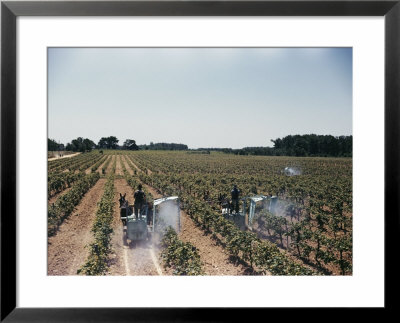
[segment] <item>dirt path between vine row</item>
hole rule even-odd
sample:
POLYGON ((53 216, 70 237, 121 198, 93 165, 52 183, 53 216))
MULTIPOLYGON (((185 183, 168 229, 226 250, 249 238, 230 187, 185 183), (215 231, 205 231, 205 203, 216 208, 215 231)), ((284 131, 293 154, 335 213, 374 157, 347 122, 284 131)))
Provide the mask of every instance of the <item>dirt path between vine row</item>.
POLYGON ((78 155, 82 153, 79 152, 74 154, 65 155, 61 157, 56 157, 48 158, 48 161, 56 160, 60 159, 73 157, 78 155))
POLYGON ((141 171, 141 170, 137 165, 133 163, 132 159, 127 156, 123 156, 125 157, 125 163, 128 171, 128 166, 130 171, 129 172, 132 176, 133 174, 133 170, 127 165, 128 163, 126 161, 127 158, 129 158, 129 160, 136 169, 136 170, 141 171))
MULTIPOLYGON (((245 275, 251 270, 240 264, 234 264, 230 261, 230 257, 227 251, 208 235, 206 235, 204 231, 195 225, 195 224, 183 209, 181 212, 181 231, 179 234, 180 239, 186 242, 189 242, 197 248, 202 262, 203 262, 206 275, 230 275, 234 276, 245 275)), ((143 183, 146 190, 152 194, 154 198, 160 198, 164 196, 157 192, 155 188, 143 183)), ((132 170, 126 165, 128 172, 132 174, 132 170)), ((136 165, 132 162, 135 167, 139 169, 136 165)))
POLYGON ((104 161, 98 168, 96 171, 97 172, 101 175, 102 173, 102 169, 107 161, 110 160, 108 159, 112 157, 111 156, 107 156, 104 161))
POLYGON ((116 157, 116 155, 111 155, 111 160, 105 171, 105 174, 109 174, 112 169, 114 161, 114 160, 116 157))
MULTIPOLYGON (((122 161, 124 164, 127 171, 130 175, 133 175, 134 173, 134 169, 133 171, 127 161, 127 159, 128 157, 124 155, 122 161)), ((137 170, 142 171, 138 168, 137 167, 137 166, 132 163, 136 168, 137 170)))
MULTIPOLYGON (((134 161, 134 157, 131 158, 127 157, 131 162, 136 169, 141 172, 145 172, 140 168, 138 167, 134 161)), ((148 173, 148 175, 151 175, 152 173, 153 172, 149 169, 147 169, 148 173)))
MULTIPOLYGON (((86 174, 91 174, 92 172, 92 168, 97 162, 96 160, 92 165, 88 167, 85 171, 86 174)), ((99 170, 100 168, 100 175, 101 173, 101 168, 107 158, 105 158, 104 162, 100 165, 96 171, 97 173, 99 170)), ((103 155, 100 159, 104 158, 104 157, 103 155)))
POLYGON ((97 207, 97 203, 102 197, 104 189, 105 179, 99 179, 97 183, 87 192, 72 214, 62 223, 56 235, 48 238, 48 275, 76 275, 79 268, 85 261, 88 255, 88 250, 84 247, 89 244, 93 238, 91 230, 94 220, 97 207))
POLYGON ((116 166, 116 170, 115 174, 118 175, 123 176, 123 172, 121 162, 121 155, 117 155, 116 157, 117 159, 116 166))
POLYGON ((133 204, 133 190, 127 183, 125 179, 121 178, 114 181, 115 189, 115 204, 112 227, 114 231, 111 242, 113 251, 110 257, 109 275, 138 275, 142 276, 147 275, 162 275, 162 270, 157 260, 156 252, 153 247, 150 241, 143 241, 129 245, 125 235, 124 228, 120 219, 119 198, 119 194, 126 194, 126 198, 130 204, 133 204))

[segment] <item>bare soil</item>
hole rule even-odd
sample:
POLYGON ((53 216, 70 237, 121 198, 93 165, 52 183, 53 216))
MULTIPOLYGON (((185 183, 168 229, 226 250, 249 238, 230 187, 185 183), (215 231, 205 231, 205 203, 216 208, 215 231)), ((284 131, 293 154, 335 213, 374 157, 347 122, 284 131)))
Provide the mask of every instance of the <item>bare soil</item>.
POLYGON ((105 171, 106 174, 109 174, 113 166, 114 160, 116 157, 117 156, 113 155, 111 157, 112 159, 109 164, 106 170, 105 171))
POLYGON ((100 174, 102 174, 102 169, 107 161, 110 160, 108 159, 112 157, 110 156, 108 156, 104 161, 98 168, 96 171, 100 174))
POLYGON ((76 275, 79 268, 85 261, 88 255, 88 249, 84 247, 89 244, 93 238, 91 231, 96 211, 97 203, 102 196, 105 182, 105 179, 99 179, 97 183, 88 191, 74 211, 61 225, 56 235, 48 238, 48 275, 76 275))
POLYGON ((121 155, 117 155, 116 157, 117 159, 116 166, 116 170, 115 174, 118 176, 123 176, 123 170, 121 164, 122 160, 121 162, 121 155))
MULTIPOLYGON (((133 171, 130 166, 126 160, 127 157, 125 156, 121 156, 123 157, 121 161, 123 162, 126 168, 127 172, 131 175, 135 174, 134 173, 134 169, 133 171)), ((136 168, 136 169, 140 171, 139 167, 138 169, 137 166, 133 164, 136 168)))

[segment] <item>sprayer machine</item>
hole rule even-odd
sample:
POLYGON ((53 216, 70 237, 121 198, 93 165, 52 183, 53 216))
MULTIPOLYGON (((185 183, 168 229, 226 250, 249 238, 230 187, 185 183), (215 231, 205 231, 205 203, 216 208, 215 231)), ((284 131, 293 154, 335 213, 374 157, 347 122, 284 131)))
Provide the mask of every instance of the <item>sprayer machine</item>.
MULTIPOLYGON (((240 199, 240 203, 239 212, 235 213, 229 206, 223 206, 222 210, 222 214, 226 216, 238 217, 238 216, 242 218, 243 222, 247 228, 251 228, 253 221, 258 209, 263 209, 275 215, 277 200, 278 202, 278 196, 272 196, 256 195, 254 196, 250 196, 244 197, 240 199)), ((238 222, 237 220, 233 222, 238 222)))
POLYGON ((180 201, 178 196, 173 196, 171 197, 167 197, 154 200, 152 205, 151 203, 146 204, 139 210, 137 220, 133 210, 134 205, 122 206, 120 209, 120 217, 126 233, 126 238, 132 241, 150 240, 153 233, 156 232, 161 232, 171 226, 176 232, 180 231, 181 222, 180 217, 181 217, 180 210, 180 201))

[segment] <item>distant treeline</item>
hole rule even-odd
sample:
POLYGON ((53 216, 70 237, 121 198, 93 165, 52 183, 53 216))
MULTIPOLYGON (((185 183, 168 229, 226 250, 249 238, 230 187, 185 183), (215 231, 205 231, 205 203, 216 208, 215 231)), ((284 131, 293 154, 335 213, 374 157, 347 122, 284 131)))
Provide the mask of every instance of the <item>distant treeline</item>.
POLYGON ((48 138, 48 151, 64 151, 62 150, 72 151, 77 152, 75 151, 83 152, 90 151, 93 149, 101 149, 124 150, 188 150, 188 146, 183 144, 171 143, 154 143, 152 142, 148 145, 137 145, 135 140, 131 139, 126 139, 122 145, 118 145, 119 139, 113 135, 108 137, 102 137, 97 144, 91 140, 86 138, 80 137, 76 138, 69 143, 67 143, 65 147, 64 144, 58 143, 53 139, 48 138))
POLYGON ((189 154, 210 154, 210 150, 190 150, 186 152, 189 154))
POLYGON ((61 144, 56 142, 55 140, 48 138, 48 151, 53 151, 62 150, 64 149, 64 145, 61 144))
POLYGON ((188 148, 188 146, 184 144, 170 143, 153 143, 151 141, 149 145, 139 145, 139 149, 142 150, 187 150, 188 148))
POLYGON ((220 151, 221 152, 242 155, 280 156, 294 156, 303 157, 310 156, 315 157, 319 156, 324 157, 352 157, 352 136, 342 136, 336 137, 329 135, 317 135, 311 134, 309 135, 291 135, 273 140, 274 147, 245 147, 241 149, 223 148, 199 148, 198 150, 220 151))
MULTIPOLYGON (((352 136, 342 136, 336 137, 329 135, 322 135, 308 134, 306 135, 289 135, 285 137, 272 140, 274 147, 245 147, 240 149, 224 148, 201 148, 189 150, 189 154, 195 152, 208 154, 211 151, 219 151, 224 153, 240 155, 282 156, 307 156, 314 157, 318 156, 327 157, 352 157, 352 136)), ((126 139, 122 146, 118 145, 119 140, 114 136, 101 138, 97 145, 90 139, 79 137, 73 140, 65 146, 52 139, 48 139, 48 151, 56 150, 85 151, 89 151, 93 149, 113 149, 136 150, 188 150, 188 146, 184 144, 170 143, 154 143, 152 142, 148 145, 137 145, 134 139, 126 139)))

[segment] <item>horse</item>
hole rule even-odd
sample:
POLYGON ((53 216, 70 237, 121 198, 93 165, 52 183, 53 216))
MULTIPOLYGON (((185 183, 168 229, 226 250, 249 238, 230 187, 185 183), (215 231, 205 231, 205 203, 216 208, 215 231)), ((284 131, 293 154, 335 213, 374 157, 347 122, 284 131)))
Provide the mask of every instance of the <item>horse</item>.
POLYGON ((119 207, 121 208, 124 207, 128 207, 129 205, 128 201, 125 199, 126 195, 126 192, 123 196, 120 192, 119 195, 120 193, 120 197, 119 201, 120 205, 119 207))
MULTIPOLYGON (((123 196, 120 192, 119 204, 120 202, 120 216, 122 217, 126 217, 133 214, 133 210, 132 209, 129 205, 129 202, 125 199, 126 195, 126 192, 123 196)), ((126 224, 126 220, 122 220, 124 226, 126 224)))

